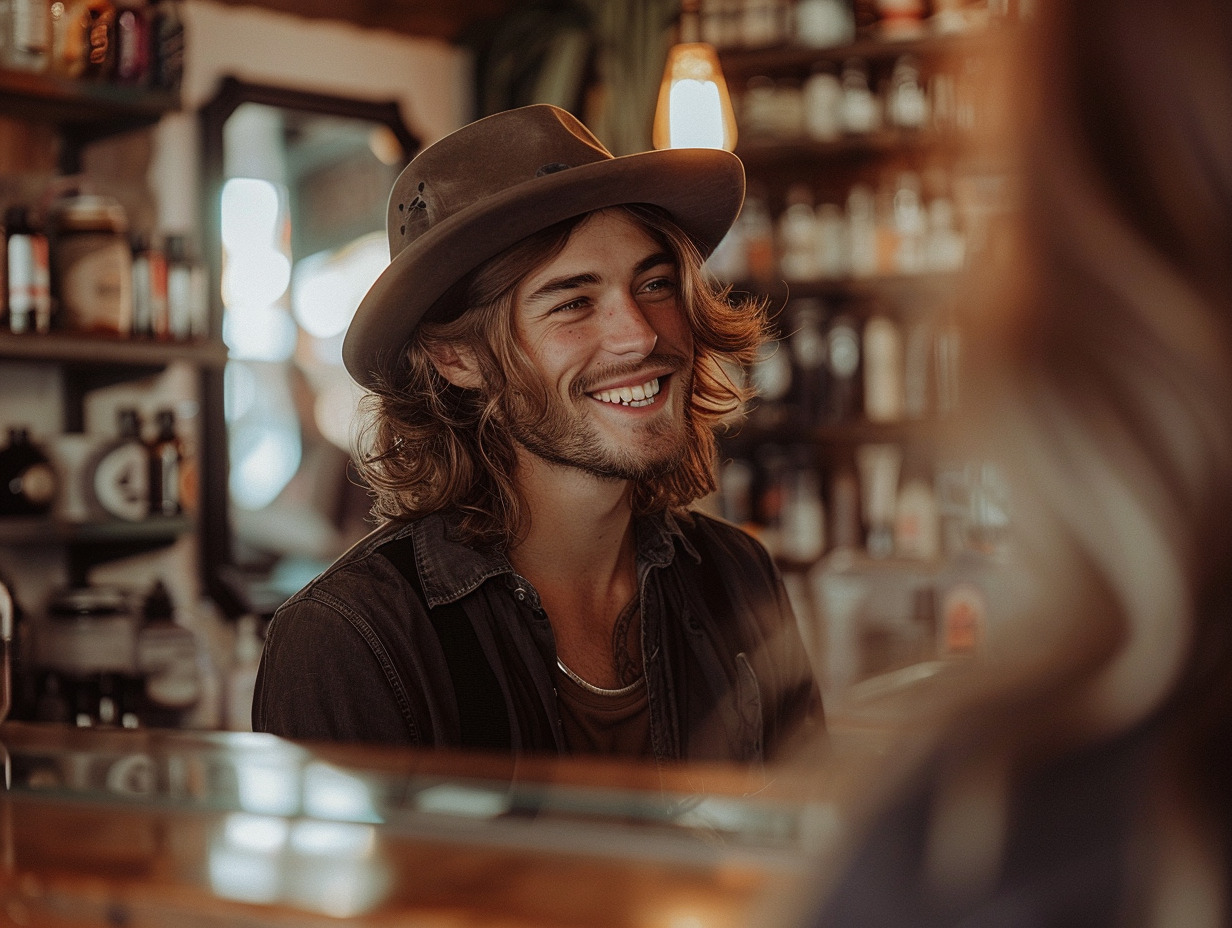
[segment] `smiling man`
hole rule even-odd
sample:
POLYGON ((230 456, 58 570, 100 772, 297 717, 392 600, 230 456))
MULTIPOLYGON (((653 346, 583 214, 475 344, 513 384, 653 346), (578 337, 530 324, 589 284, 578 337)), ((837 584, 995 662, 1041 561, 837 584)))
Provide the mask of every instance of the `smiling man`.
POLYGON ((292 737, 523 752, 597 753, 656 759, 761 762, 822 724, 818 693, 780 577, 763 548, 737 528, 688 508, 714 488, 715 425, 747 397, 729 373, 752 361, 768 332, 762 307, 730 301, 704 276, 703 261, 734 221, 743 198, 744 170, 735 155, 702 149, 648 152, 614 159, 576 119, 554 106, 533 106, 497 114, 467 126, 421 152, 396 181, 389 206, 390 265, 364 297, 342 350, 349 373, 370 392, 358 466, 370 485, 380 526, 280 609, 270 625, 254 703, 253 728, 292 737))

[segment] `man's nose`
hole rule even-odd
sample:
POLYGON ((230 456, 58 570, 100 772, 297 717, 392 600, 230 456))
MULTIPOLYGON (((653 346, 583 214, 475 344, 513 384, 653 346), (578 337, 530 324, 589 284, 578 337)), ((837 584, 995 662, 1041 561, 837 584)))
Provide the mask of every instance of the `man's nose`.
POLYGON ((653 350, 658 338, 658 334, 642 307, 631 295, 623 294, 613 298, 604 313, 604 348, 610 353, 623 357, 645 357, 653 350))

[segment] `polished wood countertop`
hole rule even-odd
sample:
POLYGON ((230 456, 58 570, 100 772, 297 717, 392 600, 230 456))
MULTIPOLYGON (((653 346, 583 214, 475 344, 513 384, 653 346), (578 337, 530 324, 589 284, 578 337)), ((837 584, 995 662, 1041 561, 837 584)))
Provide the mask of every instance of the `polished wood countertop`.
POLYGON ((457 753, 300 744, 258 734, 78 729, 10 723, 0 727, 7 790, 0 797, 0 925, 168 927, 365 925, 662 928, 701 928, 785 924, 810 885, 816 864, 834 844, 838 816, 822 769, 757 771, 693 764, 671 767, 583 758, 495 758, 457 753))

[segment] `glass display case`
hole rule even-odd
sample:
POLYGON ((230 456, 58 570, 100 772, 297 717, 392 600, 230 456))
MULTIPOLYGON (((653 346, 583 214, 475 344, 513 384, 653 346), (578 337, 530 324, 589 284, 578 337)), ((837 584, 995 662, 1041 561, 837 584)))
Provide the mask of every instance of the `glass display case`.
POLYGON ((21 925, 306 925, 344 917, 358 924, 445 924, 670 926, 759 924, 799 902, 839 831, 838 805, 823 767, 803 775, 695 765, 666 768, 596 759, 511 758, 332 745, 315 747, 257 734, 75 729, 10 722, 0 727, 7 789, 0 799, 0 908, 21 925))

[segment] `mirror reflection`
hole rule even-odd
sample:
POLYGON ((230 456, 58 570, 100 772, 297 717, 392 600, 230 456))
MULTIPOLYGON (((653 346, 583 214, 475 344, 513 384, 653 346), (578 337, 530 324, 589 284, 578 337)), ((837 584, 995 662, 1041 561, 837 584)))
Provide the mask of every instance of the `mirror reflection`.
POLYGON ((368 501, 347 471, 353 416, 360 391, 342 367, 340 343, 361 296, 388 262, 384 214, 389 188, 409 156, 394 130, 381 122, 246 101, 238 106, 223 125, 224 174, 219 203, 223 337, 229 351, 224 388, 230 461, 229 491, 236 563, 248 574, 263 578, 263 586, 250 593, 272 607, 318 572, 363 533, 368 501))

